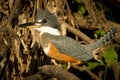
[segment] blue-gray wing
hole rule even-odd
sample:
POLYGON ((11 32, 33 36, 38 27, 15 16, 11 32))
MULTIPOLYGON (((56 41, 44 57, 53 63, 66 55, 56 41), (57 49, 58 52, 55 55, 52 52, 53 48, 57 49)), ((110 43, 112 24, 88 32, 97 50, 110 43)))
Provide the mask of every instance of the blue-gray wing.
POLYGON ((73 39, 69 37, 63 36, 54 36, 54 38, 53 36, 51 40, 53 44, 61 53, 67 54, 65 55, 69 55, 80 60, 85 61, 92 59, 93 57, 92 53, 87 51, 84 46, 79 43, 73 39))

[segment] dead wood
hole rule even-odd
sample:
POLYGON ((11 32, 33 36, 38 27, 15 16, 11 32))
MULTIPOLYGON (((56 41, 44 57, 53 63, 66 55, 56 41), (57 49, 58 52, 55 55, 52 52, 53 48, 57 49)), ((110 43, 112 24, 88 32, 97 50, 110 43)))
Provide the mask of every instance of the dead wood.
POLYGON ((84 34, 84 33, 77 29, 73 28, 69 26, 70 27, 67 27, 68 30, 77 36, 80 37, 80 38, 88 43, 94 42, 92 41, 93 40, 84 34))
POLYGON ((85 71, 95 80, 102 80, 100 78, 89 70, 88 69, 86 66, 81 66, 83 67, 77 66, 72 66, 75 68, 81 71, 85 71))
POLYGON ((39 67, 39 72, 36 74, 26 78, 23 80, 29 80, 27 79, 32 80, 45 80, 45 78, 42 78, 45 76, 42 76, 42 74, 56 78, 58 80, 81 80, 73 74, 64 69, 63 70, 60 66, 50 65, 43 65, 45 66, 39 67))
POLYGON ((114 74, 115 80, 120 80, 120 62, 116 63, 112 65, 112 69, 114 74))

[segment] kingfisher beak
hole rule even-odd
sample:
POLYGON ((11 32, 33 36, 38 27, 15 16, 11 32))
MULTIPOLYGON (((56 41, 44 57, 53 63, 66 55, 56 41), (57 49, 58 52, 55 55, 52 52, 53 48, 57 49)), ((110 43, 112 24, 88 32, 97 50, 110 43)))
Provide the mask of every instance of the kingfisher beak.
POLYGON ((20 24, 17 26, 21 27, 26 28, 38 28, 44 23, 42 22, 30 22, 26 23, 20 24))

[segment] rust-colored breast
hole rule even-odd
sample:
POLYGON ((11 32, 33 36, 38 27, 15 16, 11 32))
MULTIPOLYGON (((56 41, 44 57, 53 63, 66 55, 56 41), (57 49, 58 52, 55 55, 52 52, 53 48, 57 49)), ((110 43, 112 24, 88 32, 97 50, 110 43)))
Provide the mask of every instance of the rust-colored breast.
POLYGON ((69 62, 73 65, 83 64, 81 63, 83 62, 79 60, 72 57, 68 55, 62 54, 64 53, 59 52, 59 49, 58 51, 52 43, 50 43, 50 48, 49 46, 50 49, 48 50, 50 50, 47 55, 51 57, 52 58, 56 59, 56 60, 65 62, 69 62))

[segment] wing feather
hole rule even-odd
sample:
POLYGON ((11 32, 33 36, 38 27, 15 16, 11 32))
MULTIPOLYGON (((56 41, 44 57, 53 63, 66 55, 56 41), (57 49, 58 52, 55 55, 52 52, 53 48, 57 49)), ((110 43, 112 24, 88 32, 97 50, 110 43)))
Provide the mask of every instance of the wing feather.
POLYGON ((93 59, 93 57, 92 53, 87 51, 84 46, 79 43, 73 39, 65 36, 58 36, 60 37, 56 36, 53 38, 52 39, 52 43, 53 43, 56 48, 57 46, 57 48, 60 52, 65 54, 68 55, 69 55, 75 58, 85 61, 90 60, 92 57, 93 59))
POLYGON ((46 41, 48 44, 49 41, 52 42, 52 43, 61 53, 72 56, 73 57, 80 60, 85 61, 89 60, 93 58, 92 52, 88 51, 87 51, 85 47, 75 40, 69 37, 65 36, 57 36, 46 33, 44 33, 43 36, 40 41, 41 41, 41 45, 43 46, 47 46, 45 45, 46 41))

